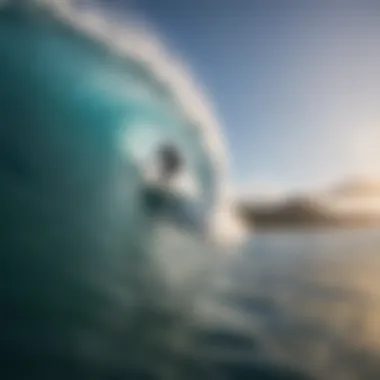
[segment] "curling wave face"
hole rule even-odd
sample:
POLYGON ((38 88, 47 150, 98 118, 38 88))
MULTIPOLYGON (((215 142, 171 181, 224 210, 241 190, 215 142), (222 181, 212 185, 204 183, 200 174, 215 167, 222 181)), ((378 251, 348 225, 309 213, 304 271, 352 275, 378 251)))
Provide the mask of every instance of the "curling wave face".
POLYGON ((206 286, 207 273, 216 258, 208 241, 209 219, 220 197, 220 162, 216 146, 210 146, 210 138, 216 145, 215 122, 202 100, 199 109, 193 110, 197 98, 186 81, 179 84, 175 69, 169 77, 165 58, 148 60, 149 48, 133 54, 134 40, 130 45, 115 43, 105 31, 106 22, 89 11, 85 14, 73 11, 71 2, 12 1, 4 5, 0 12, 0 227, 0 246, 2 275, 1 302, 6 312, 1 326, 3 351, 8 363, 1 370, 9 378, 99 378, 117 376, 137 376, 150 371, 157 377, 167 378, 167 369, 173 370, 173 352, 177 350, 178 364, 190 340, 187 325, 206 286), (170 147, 171 155, 163 154, 161 147, 170 147), (103 21, 101 29, 92 28, 103 21))

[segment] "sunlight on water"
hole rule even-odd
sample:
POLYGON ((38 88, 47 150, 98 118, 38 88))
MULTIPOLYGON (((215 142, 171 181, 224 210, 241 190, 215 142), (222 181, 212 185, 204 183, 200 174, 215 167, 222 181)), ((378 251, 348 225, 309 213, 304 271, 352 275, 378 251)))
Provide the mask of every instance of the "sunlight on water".
POLYGON ((255 236, 236 265, 232 273, 234 280, 229 292, 229 301, 236 306, 246 315, 250 315, 252 326, 260 326, 253 335, 258 337, 261 348, 266 347, 266 354, 275 361, 287 363, 318 379, 375 379, 379 373, 380 331, 380 279, 380 259, 378 255, 380 247, 380 232, 376 230, 334 230, 326 232, 312 231, 308 233, 268 233, 255 236))

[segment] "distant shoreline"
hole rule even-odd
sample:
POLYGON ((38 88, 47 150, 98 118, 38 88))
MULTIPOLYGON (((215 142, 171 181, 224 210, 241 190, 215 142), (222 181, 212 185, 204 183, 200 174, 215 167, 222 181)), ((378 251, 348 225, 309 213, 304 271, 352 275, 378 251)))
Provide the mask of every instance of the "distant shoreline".
POLYGON ((249 228, 262 231, 280 230, 297 231, 351 229, 357 229, 380 228, 380 216, 359 213, 347 215, 341 215, 327 212, 316 207, 310 208, 303 205, 297 205, 296 207, 288 206, 263 210, 257 209, 247 206, 241 206, 239 212, 244 224, 249 228))
POLYGON ((380 179, 375 181, 352 179, 337 184, 317 193, 292 194, 279 200, 271 202, 257 202, 242 201, 237 206, 238 213, 247 227, 262 231, 297 231, 351 229, 359 229, 380 228, 380 179))
POLYGON ((264 233, 281 232, 279 233, 287 232, 294 233, 317 232, 335 232, 341 230, 350 230, 354 231, 363 230, 374 230, 378 229, 380 232, 380 222, 375 224, 357 225, 350 224, 324 225, 289 225, 284 224, 282 225, 278 225, 264 226, 256 223, 252 223, 252 230, 256 232, 264 233))

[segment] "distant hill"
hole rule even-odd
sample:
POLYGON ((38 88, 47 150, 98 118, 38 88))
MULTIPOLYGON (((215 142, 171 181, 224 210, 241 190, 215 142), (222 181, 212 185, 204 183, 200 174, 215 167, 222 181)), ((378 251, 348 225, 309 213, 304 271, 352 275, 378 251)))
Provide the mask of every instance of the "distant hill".
POLYGON ((239 212, 244 221, 249 225, 254 225, 255 229, 259 228, 287 227, 348 226, 359 226, 380 225, 380 180, 354 180, 356 179, 342 182, 312 196, 307 194, 302 194, 285 198, 283 201, 274 203, 255 203, 241 202, 238 206, 239 212), (376 212, 374 212, 374 205, 377 205, 376 212), (367 206, 363 206, 368 199, 367 206))
POLYGON ((315 202, 301 198, 295 198, 274 206, 257 207, 250 205, 240 205, 240 212, 244 220, 249 224, 255 225, 255 228, 283 226, 324 225, 332 222, 332 216, 318 204, 315 202))

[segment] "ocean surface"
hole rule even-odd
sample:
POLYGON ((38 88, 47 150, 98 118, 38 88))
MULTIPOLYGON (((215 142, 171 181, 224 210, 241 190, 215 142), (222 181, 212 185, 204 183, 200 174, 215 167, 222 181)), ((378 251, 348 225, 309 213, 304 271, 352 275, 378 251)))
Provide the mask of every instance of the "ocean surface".
POLYGON ((341 230, 300 231, 256 233, 241 251, 229 259, 225 273, 221 276, 215 297, 219 303, 203 338, 208 351, 208 360, 213 363, 216 372, 215 379, 320 379, 329 380, 380 379, 380 229, 341 230))

